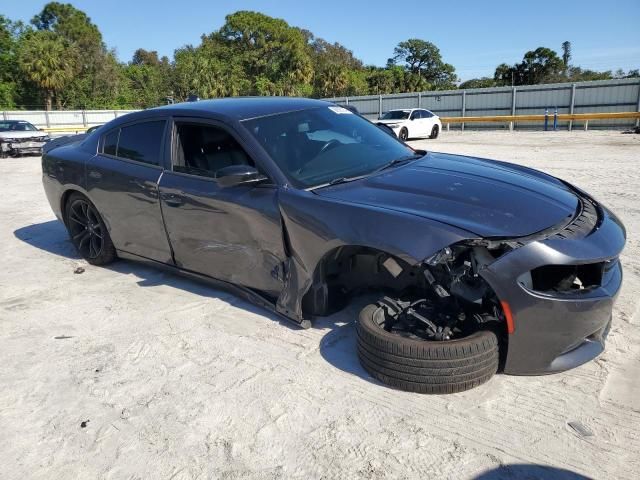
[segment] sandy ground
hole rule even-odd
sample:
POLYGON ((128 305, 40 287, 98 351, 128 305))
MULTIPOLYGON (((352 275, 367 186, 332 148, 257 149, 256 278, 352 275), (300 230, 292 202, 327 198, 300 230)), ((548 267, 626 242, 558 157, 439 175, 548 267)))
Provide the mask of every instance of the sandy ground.
POLYGON ((0 475, 3 479, 134 478, 168 479, 215 478, 237 479, 478 478, 580 478, 578 474, 601 479, 635 479, 640 468, 640 186, 640 136, 609 132, 507 133, 451 133, 435 141, 413 142, 433 150, 475 155, 522 163, 568 179, 610 206, 626 223, 629 239, 622 259, 626 274, 606 352, 597 360, 570 372, 544 377, 497 376, 480 388, 451 396, 424 396, 392 390, 373 381, 356 361, 353 321, 357 305, 303 331, 226 293, 123 260, 110 268, 91 267, 77 257, 61 224, 54 219, 41 188, 39 158, 2 159, 0 224, 0 475), (592 434, 583 437, 567 423, 578 422, 592 434), (73 274, 78 265, 86 268, 83 274, 73 274))

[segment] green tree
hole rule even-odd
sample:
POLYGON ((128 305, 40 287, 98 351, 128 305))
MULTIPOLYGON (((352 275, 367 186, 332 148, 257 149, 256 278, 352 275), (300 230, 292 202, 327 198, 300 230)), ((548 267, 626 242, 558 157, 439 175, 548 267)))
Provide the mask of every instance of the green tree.
POLYGON ((562 80, 564 65, 562 59, 559 58, 556 52, 548 48, 540 47, 535 50, 526 52, 521 63, 511 66, 505 64, 501 64, 495 69, 494 78, 496 85, 502 86, 507 85, 530 85, 544 83, 548 83, 562 80))
MULTIPOLYGON (((140 48, 134 52, 132 59, 130 63, 133 65, 146 65, 156 67, 160 66, 162 62, 159 58, 157 51, 148 51, 144 49, 140 48)), ((163 61, 169 62, 168 61, 167 57, 163 57, 163 61)))
POLYGON ((516 67, 512 66, 502 63, 496 67, 494 75, 494 82, 496 86, 503 86, 521 84, 516 82, 516 67))
POLYGON ((44 93, 46 110, 51 110, 54 96, 59 95, 62 90, 67 87, 73 78, 75 71, 72 59, 74 55, 72 48, 60 37, 49 31, 37 31, 28 33, 21 42, 18 55, 18 63, 21 70, 28 79, 40 88, 44 93))
POLYGON ((496 82, 494 78, 484 77, 480 77, 482 78, 471 79, 461 83, 458 88, 463 89, 486 88, 492 87, 496 86, 496 82))
POLYGON ((12 108, 16 105, 18 82, 18 72, 19 72, 16 53, 18 45, 19 32, 21 25, 13 22, 5 16, 0 15, 0 106, 12 108))
POLYGON ((103 41, 102 36, 98 28, 85 13, 71 5, 57 2, 51 2, 46 4, 41 12, 33 17, 31 24, 40 31, 51 32, 59 37, 72 48, 67 54, 74 69, 74 75, 70 85, 61 92, 57 97, 59 107, 64 106, 74 108, 108 108, 114 101, 116 94, 122 90, 123 86, 118 83, 125 79, 121 74, 122 66, 118 64, 113 52, 108 51, 103 41))
POLYGON ((519 66, 518 64, 517 70, 525 80, 526 84, 532 84, 547 83, 554 80, 562 73, 564 65, 556 52, 548 48, 540 47, 535 50, 525 53, 523 60, 519 66))
POLYGON ((600 72, 587 69, 583 69, 580 67, 569 67, 567 74, 569 81, 583 81, 604 80, 608 80, 614 78, 611 71, 600 72))
POLYGON ((122 67, 130 98, 129 102, 137 108, 147 108, 165 104, 168 98, 173 96, 172 84, 173 80, 173 68, 167 57, 159 58, 157 51, 149 51, 142 49, 137 49, 134 53, 131 62, 126 66, 122 67))
POLYGON ((407 83, 408 87, 413 91, 430 88, 438 90, 455 88, 455 84, 457 80, 454 67, 447 63, 443 62, 439 49, 433 43, 418 39, 410 39, 404 42, 400 42, 394 50, 394 56, 388 60, 388 66, 402 64, 408 72, 412 74, 407 83))
POLYGON ((241 63, 244 76, 252 82, 252 92, 261 95, 309 95, 311 91, 311 80, 313 76, 313 69, 304 34, 300 29, 289 26, 284 20, 273 18, 257 12, 240 11, 227 16, 225 23, 220 30, 209 35, 209 41, 214 42, 218 40, 224 43, 241 63))
POLYGON ((569 62, 571 58, 571 42, 567 41, 566 41, 562 43, 562 60, 564 68, 564 72, 566 76, 569 66, 569 62))
POLYGON ((315 38, 310 32, 301 30, 308 44, 313 66, 313 95, 317 97, 328 97, 348 95, 357 92, 367 91, 362 62, 354 56, 352 52, 339 43, 331 43, 321 38, 315 38))

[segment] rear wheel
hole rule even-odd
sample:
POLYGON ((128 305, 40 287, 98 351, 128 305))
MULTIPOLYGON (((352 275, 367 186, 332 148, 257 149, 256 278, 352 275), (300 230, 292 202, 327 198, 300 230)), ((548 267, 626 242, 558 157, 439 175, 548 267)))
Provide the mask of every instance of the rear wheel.
POLYGON ((66 202, 65 215, 65 222, 72 242, 82 257, 89 263, 95 265, 105 265, 112 262, 117 258, 116 251, 106 227, 95 206, 83 194, 73 193, 66 202))
POLYGON ((403 127, 400 131, 398 137, 403 141, 407 141, 408 139, 408 131, 406 127, 403 127))
POLYGON ((431 131, 430 137, 428 138, 432 139, 436 139, 438 137, 439 133, 439 127, 438 125, 434 125, 431 131))
POLYGON ((458 339, 442 341, 429 341, 416 338, 402 332, 392 332, 385 330, 386 314, 385 309, 376 303, 367 306, 361 311, 357 325, 358 345, 358 354, 361 364, 373 377, 386 384, 402 390, 421 393, 440 394, 460 392, 473 388, 486 382, 497 372, 499 360, 498 340, 494 332, 486 330, 480 330, 458 339))

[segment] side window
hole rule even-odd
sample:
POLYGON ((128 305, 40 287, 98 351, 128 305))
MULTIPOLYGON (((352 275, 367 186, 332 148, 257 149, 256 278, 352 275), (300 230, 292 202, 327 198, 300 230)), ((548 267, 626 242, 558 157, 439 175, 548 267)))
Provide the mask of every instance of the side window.
POLYGON ((422 118, 430 118, 434 116, 432 112, 425 110, 423 110, 422 113, 422 118))
POLYGON ((119 132, 120 134, 120 129, 115 129, 105 135, 104 143, 103 148, 103 153, 106 154, 115 156, 117 151, 117 147, 119 132))
POLYGON ((165 121, 153 121, 151 122, 144 122, 121 128, 118 142, 116 156, 149 164, 159 165, 162 136, 164 129, 165 121))
POLYGON ((189 123, 177 123, 175 156, 173 160, 173 171, 197 175, 213 177, 218 170, 233 165, 246 165, 255 166, 253 162, 233 136, 222 129, 213 126, 189 123))
POLYGON ((412 112, 411 116, 411 120, 413 120, 421 118, 420 111, 418 110, 416 110, 412 112))

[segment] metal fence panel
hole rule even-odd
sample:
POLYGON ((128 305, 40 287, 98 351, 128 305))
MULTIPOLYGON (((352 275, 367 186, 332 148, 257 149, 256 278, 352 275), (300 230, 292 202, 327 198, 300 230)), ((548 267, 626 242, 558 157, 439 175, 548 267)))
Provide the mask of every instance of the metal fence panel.
MULTIPOLYGON (((377 118, 381 103, 383 113, 394 108, 426 108, 443 117, 544 114, 547 109, 552 117, 556 108, 559 114, 568 113, 583 113, 640 111, 640 78, 597 81, 510 87, 496 87, 481 89, 438 91, 327 99, 341 104, 348 103, 356 107, 362 114, 371 119, 377 118)), ((635 124, 635 120, 594 120, 589 122, 589 127, 625 127, 635 124)), ((503 128, 504 125, 493 123, 468 123, 465 128, 503 128)), ((539 122, 518 122, 515 128, 542 128, 539 122)), ((560 122, 559 127, 565 128, 571 123, 574 128, 582 128, 582 122, 560 122)))
POLYGON ((46 127, 81 126, 89 127, 103 124, 118 117, 137 111, 138 110, 89 110, 85 111, 79 110, 53 110, 48 112, 42 111, 6 111, 1 113, 0 117, 9 120, 25 120, 40 128, 46 127))
POLYGON ((462 106, 462 96, 461 92, 448 92, 437 93, 439 92, 432 92, 421 94, 421 106, 441 116, 453 116, 460 113, 462 106))
MULTIPOLYGON (((377 119, 379 115, 392 109, 423 108, 430 110, 442 117, 542 114, 548 109, 551 117, 557 107, 559 114, 570 113, 627 112, 640 111, 640 78, 511 87, 497 87, 478 89, 421 92, 334 98, 326 99, 337 103, 354 105, 361 114, 371 119, 377 119)), ((99 125, 136 110, 100 110, 80 111, 2 111, 2 118, 26 120, 39 127, 86 126, 99 125)), ((634 125, 636 120, 591 120, 588 127, 624 127, 634 125)), ((465 128, 505 128, 501 123, 467 123, 465 128)), ((539 122, 516 122, 515 128, 542 128, 539 122)), ((575 128, 581 128, 583 122, 560 122, 559 126, 563 128, 571 124, 575 128)), ((458 123, 453 128, 461 128, 458 123)))
POLYGON ((42 127, 47 126, 45 111, 8 111, 4 113, 3 118, 9 120, 24 120, 29 122, 37 126, 42 127))
POLYGON ((84 124, 82 111, 48 111, 49 122, 49 126, 53 127, 57 126, 70 125, 82 125, 84 124))

